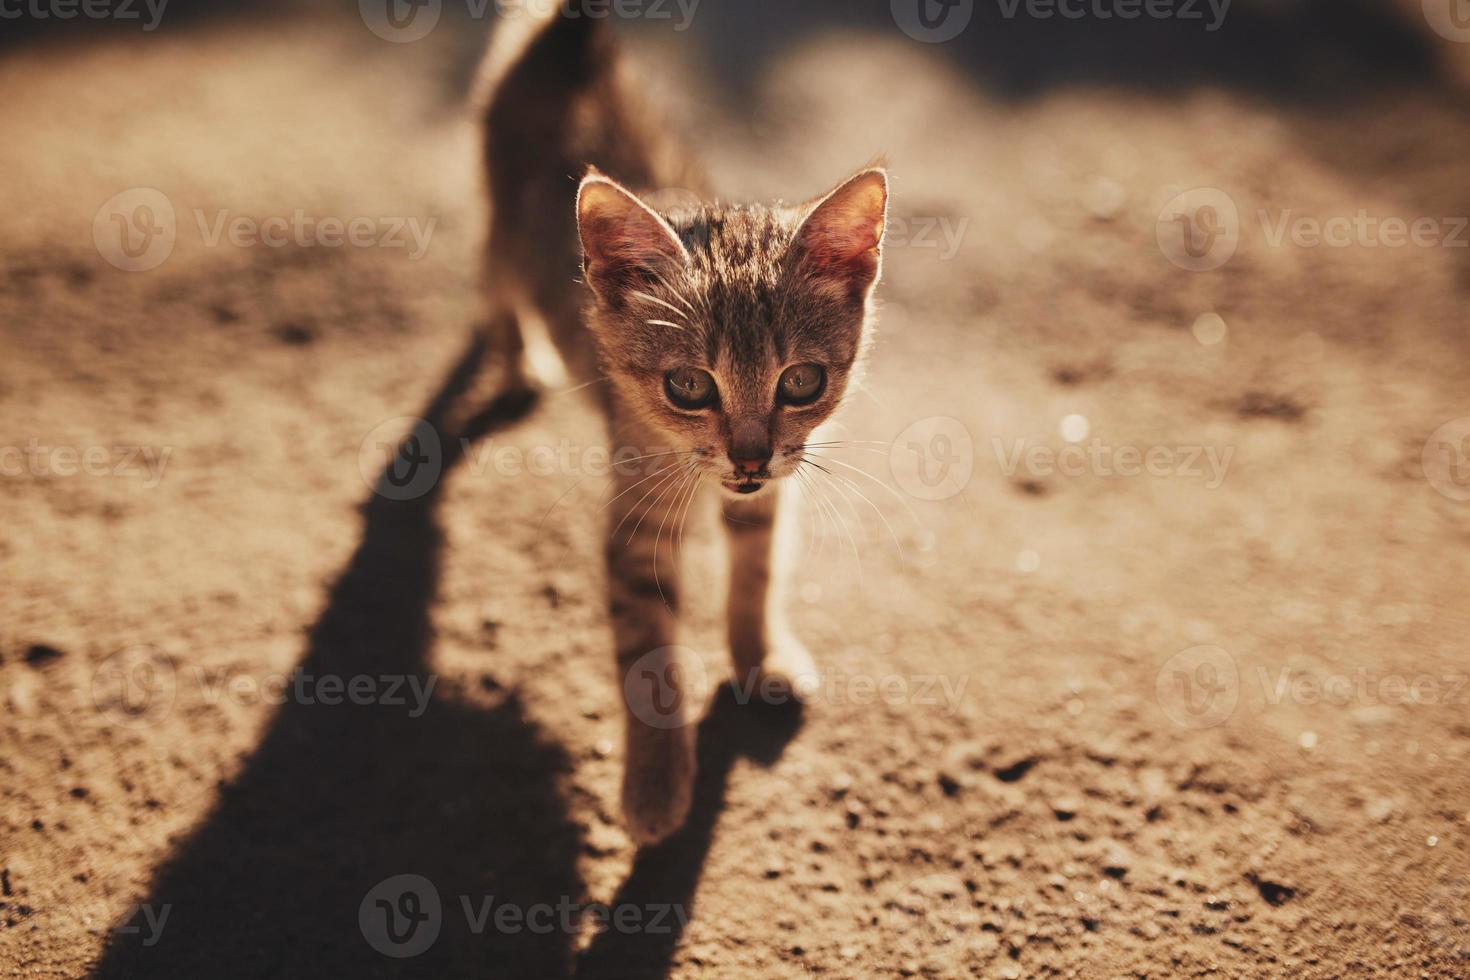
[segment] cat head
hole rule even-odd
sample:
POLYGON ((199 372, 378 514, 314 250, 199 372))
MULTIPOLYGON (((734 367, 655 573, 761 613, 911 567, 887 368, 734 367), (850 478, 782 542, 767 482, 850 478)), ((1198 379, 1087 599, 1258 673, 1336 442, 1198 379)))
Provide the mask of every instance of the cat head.
POLYGON ((658 211, 623 186, 594 171, 582 180, 576 205, 586 281, 596 299, 589 321, 603 366, 622 403, 732 494, 750 494, 796 471, 813 430, 833 414, 853 382, 871 330, 873 292, 880 276, 888 197, 887 173, 876 168, 862 171, 825 196, 801 206, 698 204, 658 211))

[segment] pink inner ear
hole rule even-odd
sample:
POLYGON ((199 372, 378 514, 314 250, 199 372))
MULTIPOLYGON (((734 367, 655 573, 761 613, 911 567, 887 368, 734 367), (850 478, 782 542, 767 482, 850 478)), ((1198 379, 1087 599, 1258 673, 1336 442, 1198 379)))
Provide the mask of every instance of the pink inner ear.
POLYGON ((802 225, 798 238, 805 251, 804 267, 820 275, 834 275, 850 280, 855 288, 865 288, 876 275, 886 219, 887 191, 886 177, 880 171, 869 171, 850 180, 820 203, 802 225))
POLYGON ((583 183, 578 203, 579 230, 589 265, 604 273, 685 258, 684 249, 665 222, 630 194, 610 181, 591 179, 583 183))

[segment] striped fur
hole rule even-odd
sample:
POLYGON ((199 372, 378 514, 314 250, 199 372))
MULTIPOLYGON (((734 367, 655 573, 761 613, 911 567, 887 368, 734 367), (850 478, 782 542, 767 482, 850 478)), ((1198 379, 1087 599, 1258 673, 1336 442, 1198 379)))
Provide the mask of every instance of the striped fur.
POLYGON ((630 833, 641 845, 658 841, 680 827, 688 811, 694 774, 693 726, 675 647, 681 597, 676 547, 696 498, 709 484, 724 485, 723 520, 730 542, 729 643, 739 680, 812 675, 811 660, 781 624, 778 537, 790 529, 779 498, 800 466, 813 430, 833 414, 853 385, 872 331, 872 291, 879 277, 887 198, 887 175, 870 167, 825 197, 801 205, 711 203, 700 176, 636 107, 610 35, 599 21, 551 15, 539 22, 520 22, 493 45, 484 70, 485 163, 492 209, 485 273, 489 343, 511 363, 515 383, 531 386, 567 379, 598 391, 615 447, 637 447, 649 460, 614 479, 606 557, 617 674, 628 706, 623 807, 630 833), (698 412, 679 409, 666 394, 664 378, 683 367, 707 371, 718 385, 718 404, 698 412), (778 405, 776 383, 787 366, 822 365, 828 386, 811 406, 778 405), (729 486, 743 478, 733 460, 758 452, 766 458, 758 493, 738 497, 729 486))

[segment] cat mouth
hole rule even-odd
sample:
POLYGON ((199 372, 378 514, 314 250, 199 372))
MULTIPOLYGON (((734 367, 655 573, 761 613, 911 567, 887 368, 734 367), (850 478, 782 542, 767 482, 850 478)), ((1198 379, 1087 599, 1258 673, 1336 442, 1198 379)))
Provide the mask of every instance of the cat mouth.
POLYGON ((739 481, 729 480, 720 480, 722 486, 729 492, 741 495, 747 495, 755 493, 762 489, 768 481, 764 479, 748 479, 739 481))

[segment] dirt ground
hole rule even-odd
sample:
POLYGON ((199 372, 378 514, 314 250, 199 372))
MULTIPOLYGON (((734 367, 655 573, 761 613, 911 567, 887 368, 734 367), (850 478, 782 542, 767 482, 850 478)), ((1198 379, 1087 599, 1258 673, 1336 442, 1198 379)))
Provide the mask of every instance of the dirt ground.
POLYGON ((1220 55, 1181 85, 1143 85, 1125 49, 1045 49, 1079 77, 1039 69, 982 24, 971 48, 921 44, 880 20, 711 2, 693 31, 630 30, 641 61, 729 197, 810 196, 885 151, 895 184, 882 330, 867 383, 844 417, 846 483, 809 501, 792 617, 823 667, 823 688, 804 712, 720 693, 719 543, 703 523, 685 541, 694 602, 686 643, 706 667, 699 792, 690 826, 665 846, 637 855, 617 821, 620 715, 602 592, 598 417, 580 394, 554 394, 514 425, 507 405, 461 451, 453 407, 488 386, 471 335, 482 210, 465 89, 486 25, 452 18, 412 45, 380 41, 350 11, 187 18, 146 38, 52 32, 0 59, 0 343, 0 494, 0 974, 18 977, 1462 977, 1470 974, 1469 492, 1449 453, 1470 433, 1470 250, 1466 97, 1436 77, 1324 33, 1308 65, 1275 66, 1273 22, 1240 14, 1251 57, 1220 55), (426 248, 357 247, 210 237, 221 217, 262 219, 435 221, 426 248), (443 475, 432 492, 396 501, 369 489, 411 415, 443 423, 443 475), (1296 218, 1430 219, 1436 244, 1306 246, 1274 234, 1296 218), (1197 187, 1238 209, 1230 260, 1183 253, 1171 200, 1197 187), (172 207, 173 251, 125 256, 113 217, 159 228, 172 207), (503 464, 538 447, 568 447, 563 460, 534 474, 503 464), (380 910, 429 922, 403 946, 379 927, 380 910), (515 918, 540 905, 572 910, 548 932, 515 918), (599 932, 596 902, 627 918, 599 932), (332 689, 360 677, 361 705, 332 689))

